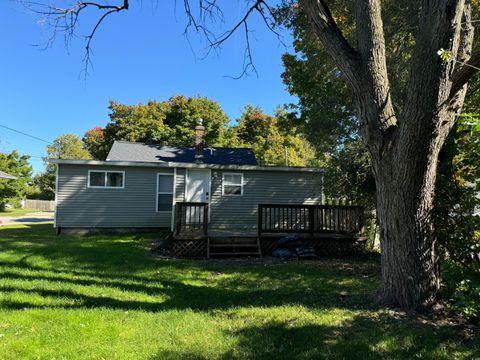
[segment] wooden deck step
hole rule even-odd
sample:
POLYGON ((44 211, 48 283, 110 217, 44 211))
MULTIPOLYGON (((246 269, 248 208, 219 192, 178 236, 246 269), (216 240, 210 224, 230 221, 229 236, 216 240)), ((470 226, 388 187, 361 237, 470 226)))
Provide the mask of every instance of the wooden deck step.
POLYGON ((257 247, 257 244, 255 243, 241 244, 243 243, 229 243, 221 244, 213 243, 215 244, 210 244, 211 249, 213 247, 257 247))
POLYGON ((253 256, 261 256, 261 253, 259 252, 210 252, 210 256, 248 256, 246 255, 253 256))
POLYGON ((251 242, 252 238, 247 238, 242 241, 236 237, 235 241, 224 240, 220 242, 218 238, 217 241, 212 241, 212 239, 209 239, 208 247, 209 249, 209 257, 222 256, 262 256, 260 245, 258 238, 252 239, 255 241, 251 242))

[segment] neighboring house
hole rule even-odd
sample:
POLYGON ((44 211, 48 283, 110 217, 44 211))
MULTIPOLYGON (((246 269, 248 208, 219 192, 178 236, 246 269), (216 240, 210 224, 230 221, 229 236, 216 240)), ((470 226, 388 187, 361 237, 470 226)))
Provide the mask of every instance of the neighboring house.
POLYGON ((204 128, 200 123, 196 128, 195 147, 183 147, 116 141, 111 148, 106 161, 60 160, 50 160, 57 168, 55 227, 63 229, 89 229, 108 228, 112 229, 165 228, 175 229, 175 214, 180 205, 187 203, 202 203, 204 207, 197 212, 192 207, 190 216, 202 216, 207 208, 209 230, 255 230, 257 226, 257 210, 259 204, 322 204, 322 173, 321 169, 284 167, 266 167, 258 166, 252 149, 240 148, 204 148, 204 128))
POLYGON ((13 176, 6 173, 2 171, 0 171, 0 179, 9 179, 14 180, 17 178, 13 176))

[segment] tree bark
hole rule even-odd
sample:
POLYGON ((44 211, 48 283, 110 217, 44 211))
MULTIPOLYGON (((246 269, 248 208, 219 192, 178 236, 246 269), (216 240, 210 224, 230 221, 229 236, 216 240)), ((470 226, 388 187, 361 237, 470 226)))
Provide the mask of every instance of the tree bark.
POLYGON ((431 309, 438 301, 439 283, 437 244, 432 216, 438 154, 462 107, 466 90, 467 74, 473 77, 471 69, 458 66, 470 60, 473 37, 473 29, 470 24, 470 0, 434 0, 424 2, 415 49, 412 58, 411 73, 404 107, 401 114, 396 114, 392 102, 386 60, 380 0, 356 0, 355 7, 357 38, 357 49, 351 47, 344 38, 324 0, 299 0, 302 8, 312 25, 313 30, 346 77, 356 101, 361 122, 360 133, 371 156, 377 188, 377 210, 381 231, 382 285, 380 290, 381 302, 391 305, 422 311, 431 309), (450 51, 453 58, 444 63, 436 53, 442 48, 450 51))
POLYGON ((422 151, 418 150, 413 157, 394 157, 376 171, 377 197, 377 212, 380 224, 381 234, 382 284, 380 291, 380 298, 381 302, 389 305, 418 310, 428 310, 438 301, 439 279, 437 261, 437 245, 432 218, 436 163, 429 160, 438 156, 439 146, 435 148, 427 146, 422 151))
POLYGON ((461 62, 470 57, 473 40, 473 29, 470 22, 470 7, 468 1, 464 4, 460 2, 439 1, 425 9, 423 28, 425 37, 418 39, 416 54, 414 60, 407 105, 399 118, 399 126, 391 150, 379 158, 373 157, 377 188, 377 208, 381 229, 382 278, 381 299, 385 303, 404 308, 426 311, 430 310, 439 300, 438 246, 432 217, 438 157, 441 149, 463 105, 466 91, 465 83, 454 91, 455 77, 455 62, 443 63, 430 54, 446 43, 461 62), (436 20, 430 13, 440 13, 436 20))

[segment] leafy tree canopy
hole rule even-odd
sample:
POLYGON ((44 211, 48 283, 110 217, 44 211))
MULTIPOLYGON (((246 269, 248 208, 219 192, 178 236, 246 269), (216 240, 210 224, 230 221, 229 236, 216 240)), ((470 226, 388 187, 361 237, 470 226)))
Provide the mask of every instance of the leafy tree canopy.
MULTIPOLYGON (((300 98, 298 104, 292 105, 298 119, 315 148, 325 155, 326 161, 325 189, 327 196, 353 198, 357 202, 365 202, 373 208, 375 191, 371 163, 359 136, 359 125, 354 106, 354 99, 341 72, 334 64, 323 45, 313 33, 309 24, 301 12, 289 2, 278 9, 283 24, 293 32, 295 53, 283 55, 284 68, 283 79, 290 93, 300 98)), ((469 277, 478 279, 480 268, 480 248, 479 217, 473 214, 480 206, 480 201, 478 197, 480 173, 479 123, 476 117, 462 116, 450 135, 440 154, 435 203, 435 225, 444 260, 442 268, 449 262, 462 267, 460 281, 447 283, 450 293, 447 298, 460 298, 458 304, 462 303, 463 312, 480 316, 478 281, 469 283, 469 277), (478 304, 475 306, 466 306, 469 302, 478 304)), ((386 57, 394 109, 397 113, 401 113, 411 69, 410 61, 415 43, 415 33, 418 28, 421 3, 404 3, 387 0, 382 2, 382 16, 385 33, 386 57)), ((350 43, 356 43, 352 12, 353 1, 335 0, 330 3, 337 23, 350 43)), ((480 77, 476 76, 470 81, 464 107, 464 112, 480 113, 480 77)), ((472 14, 478 14, 479 4, 476 0, 472 14)), ((480 44, 477 40, 472 47, 478 52, 480 44)), ((442 276, 448 277, 443 268, 442 276)))
POLYGON ((85 134, 82 140, 83 140, 85 147, 89 152, 93 158, 98 159, 105 159, 108 153, 109 149, 106 144, 105 133, 104 129, 99 126, 97 126, 92 129, 88 130, 85 134))
POLYGON ((475 212, 480 210, 480 116, 465 115, 460 118, 442 150, 437 186, 440 190, 436 198, 436 225, 441 244, 447 249, 450 259, 462 265, 472 265, 480 273, 480 216, 475 216, 475 212))
POLYGON ((299 134, 295 130, 290 124, 291 120, 283 109, 278 109, 275 116, 270 116, 264 113, 261 108, 247 105, 244 110, 241 116, 237 121, 237 125, 231 128, 232 136, 231 144, 238 147, 250 147, 254 149, 259 164, 267 166, 277 166, 286 164, 285 154, 289 166, 304 166, 311 165, 314 160, 314 152, 312 148, 304 138, 299 134))
POLYGON ((229 119, 217 102, 201 97, 191 97, 175 96, 166 101, 160 102, 150 101, 146 104, 128 105, 110 102, 110 121, 105 128, 96 127, 86 132, 83 140, 87 149, 97 159, 105 159, 111 146, 115 140, 123 140, 141 142, 151 142, 182 146, 193 146, 195 133, 194 129, 198 119, 202 118, 206 130, 205 139, 207 146, 249 147, 253 148, 259 163, 263 165, 285 165, 285 146, 287 149, 289 166, 305 166, 312 163, 314 156, 313 150, 306 140, 300 135, 294 120, 284 109, 277 109, 275 116, 266 115, 260 108, 247 105, 236 125, 229 127, 229 119))
POLYGON ((85 147, 85 144, 79 136, 72 134, 61 134, 51 144, 46 147, 47 155, 44 159, 45 165, 45 171, 36 175, 33 182, 40 192, 32 196, 44 199, 54 199, 55 195, 55 179, 56 169, 55 165, 48 163, 48 159, 62 159, 85 160, 89 160, 93 158, 85 147))
POLYGON ((64 134, 58 136, 53 142, 52 144, 47 146, 47 156, 44 160, 45 162, 49 159, 69 159, 84 160, 88 160, 92 158, 90 154, 86 148, 85 150, 85 144, 79 136, 72 134, 64 134))
POLYGON ((197 121, 201 118, 206 128, 206 144, 210 146, 223 146, 227 143, 226 130, 229 119, 217 102, 204 97, 195 97, 173 96, 169 100, 161 102, 150 101, 146 104, 128 105, 117 103, 112 101, 109 105, 110 113, 110 120, 104 129, 96 127, 85 134, 84 139, 87 148, 95 158, 104 160, 111 146, 115 140, 121 140, 143 142, 153 142, 188 146, 194 143, 194 128, 197 121))
MULTIPOLYGON (((326 191, 328 196, 350 198, 374 206, 375 187, 371 170, 371 162, 361 142, 359 135, 359 124, 352 95, 341 72, 327 53, 324 46, 311 30, 311 25, 293 2, 285 1, 277 10, 279 22, 293 33, 294 41, 294 52, 282 55, 284 70, 282 77, 290 93, 298 97, 298 103, 290 105, 298 124, 326 166, 326 191)), ((382 11, 385 33, 387 65, 393 75, 390 79, 393 97, 398 101, 394 105, 398 111, 402 108, 408 76, 409 63, 415 43, 415 32, 418 27, 420 3, 405 5, 398 2, 389 0, 382 2, 382 11)), ((355 28, 353 22, 353 2, 344 0, 333 0, 330 5, 336 20, 346 38, 351 42, 355 42, 355 28)), ((480 80, 478 76, 472 80, 466 99, 466 108, 473 112, 479 112, 480 96, 480 80)), ((475 3, 476 10, 480 4, 475 3)))
POLYGON ((0 170, 16 177, 16 180, 0 179, 0 210, 4 209, 7 200, 13 198, 22 198, 27 194, 29 185, 32 180, 32 169, 28 162, 29 156, 25 155, 20 155, 17 151, 13 151, 8 154, 4 153, 0 153, 0 170))

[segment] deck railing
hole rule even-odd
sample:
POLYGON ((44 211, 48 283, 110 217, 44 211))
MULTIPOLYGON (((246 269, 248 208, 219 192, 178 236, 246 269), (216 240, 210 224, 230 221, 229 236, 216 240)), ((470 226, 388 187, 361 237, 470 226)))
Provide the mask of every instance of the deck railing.
POLYGON ((176 202, 175 221, 175 231, 177 235, 184 232, 202 232, 205 236, 208 232, 208 203, 204 202, 176 202))
POLYGON ((267 233, 308 233, 313 236, 316 233, 332 233, 359 234, 363 233, 364 221, 364 208, 359 206, 335 205, 302 205, 280 204, 258 204, 258 234, 267 233))

